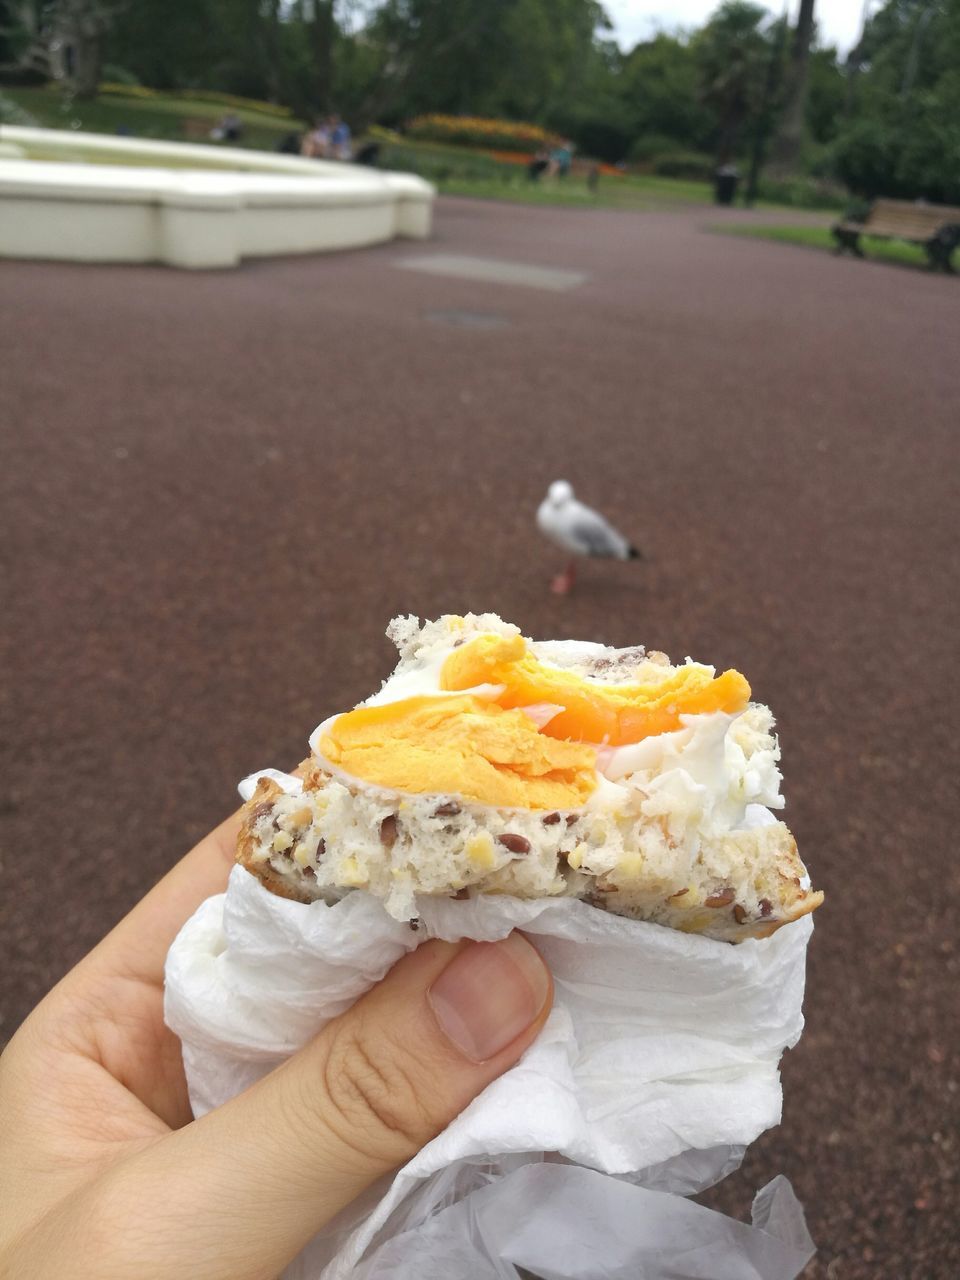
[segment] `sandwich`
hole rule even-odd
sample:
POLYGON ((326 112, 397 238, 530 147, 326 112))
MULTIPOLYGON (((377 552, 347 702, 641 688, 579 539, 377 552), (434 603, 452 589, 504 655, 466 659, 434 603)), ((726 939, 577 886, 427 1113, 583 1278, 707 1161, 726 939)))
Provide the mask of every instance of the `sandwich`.
POLYGON ((395 618, 386 632, 399 648, 399 664, 380 690, 357 707, 324 720, 309 737, 310 755, 294 776, 260 776, 242 812, 236 860, 275 894, 307 903, 361 891, 378 897, 391 917, 417 924, 419 895, 465 898, 480 894, 505 894, 524 899, 571 897, 608 912, 727 942, 764 937, 821 905, 789 830, 774 814, 783 807, 774 720, 767 706, 754 702, 745 676, 691 661, 676 666, 661 652, 575 641, 533 642, 494 614, 466 615, 422 623, 414 617, 395 618))

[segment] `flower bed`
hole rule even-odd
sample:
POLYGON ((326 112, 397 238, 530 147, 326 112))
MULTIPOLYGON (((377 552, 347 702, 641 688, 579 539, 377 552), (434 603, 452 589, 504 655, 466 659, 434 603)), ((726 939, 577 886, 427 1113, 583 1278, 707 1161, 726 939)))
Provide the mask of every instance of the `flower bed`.
MULTIPOLYGON (((459 117, 435 114, 418 117, 408 123, 405 131, 406 141, 473 150, 478 155, 502 165, 528 166, 543 149, 553 149, 564 142, 560 136, 533 124, 475 117, 459 117)), ((581 174, 594 165, 602 176, 622 177, 624 172, 614 166, 582 157, 574 158, 573 171, 581 174)), ((387 138, 388 131, 373 128, 370 132, 387 138)))
POLYGON ((533 158, 534 153, 530 152, 491 150, 484 150, 483 154, 500 163, 516 165, 528 165, 533 158))
MULTIPOLYGON (((583 157, 573 159, 572 172, 580 174, 595 166, 601 176, 623 178, 625 172, 613 165, 602 162, 595 162, 583 157)), ((535 152, 514 152, 487 150, 483 154, 500 163, 510 164, 520 166, 527 166, 535 159, 535 152)))
POLYGON ((454 144, 494 150, 507 153, 529 153, 545 146, 556 146, 561 140, 559 136, 533 124, 519 122, 472 117, 432 114, 417 117, 409 122, 406 131, 408 137, 418 140, 454 144))

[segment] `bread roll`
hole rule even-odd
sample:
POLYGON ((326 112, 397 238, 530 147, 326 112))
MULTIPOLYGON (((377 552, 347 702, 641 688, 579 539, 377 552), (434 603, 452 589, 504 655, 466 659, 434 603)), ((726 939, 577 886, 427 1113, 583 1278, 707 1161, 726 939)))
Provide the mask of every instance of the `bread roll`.
POLYGON ((569 641, 531 643, 516 628, 489 615, 445 616, 432 623, 398 617, 387 631, 400 650, 400 664, 378 693, 350 712, 327 719, 310 737, 311 755, 287 789, 263 776, 243 810, 237 860, 272 892, 304 902, 335 899, 352 890, 374 893, 394 918, 417 920, 416 896, 498 893, 527 898, 574 896, 607 911, 730 942, 763 936, 819 906, 824 894, 813 890, 790 831, 772 813, 783 806, 773 716, 765 706, 752 702, 744 676, 690 662, 674 667, 662 653, 569 641))

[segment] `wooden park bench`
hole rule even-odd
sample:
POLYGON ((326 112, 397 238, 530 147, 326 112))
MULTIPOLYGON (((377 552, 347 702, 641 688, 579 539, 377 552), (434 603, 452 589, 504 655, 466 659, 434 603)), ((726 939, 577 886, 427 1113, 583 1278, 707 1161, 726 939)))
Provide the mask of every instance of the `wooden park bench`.
POLYGON ((960 208, 880 198, 874 202, 865 218, 861 220, 847 219, 833 226, 832 233, 837 242, 837 252, 841 253, 848 250, 859 257, 864 257, 859 242, 861 236, 902 240, 923 245, 932 268, 952 272, 951 254, 960 242, 960 208))

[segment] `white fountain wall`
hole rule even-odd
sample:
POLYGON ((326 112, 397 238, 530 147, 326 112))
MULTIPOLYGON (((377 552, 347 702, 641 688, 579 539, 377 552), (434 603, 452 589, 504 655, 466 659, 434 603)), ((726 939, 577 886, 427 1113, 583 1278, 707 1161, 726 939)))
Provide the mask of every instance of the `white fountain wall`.
POLYGON ((435 189, 414 175, 371 171, 355 166, 240 150, 7 126, 0 137, 0 256, 98 262, 156 262, 184 268, 229 267, 248 257, 319 252, 382 243, 399 236, 422 239, 430 235, 435 189))

